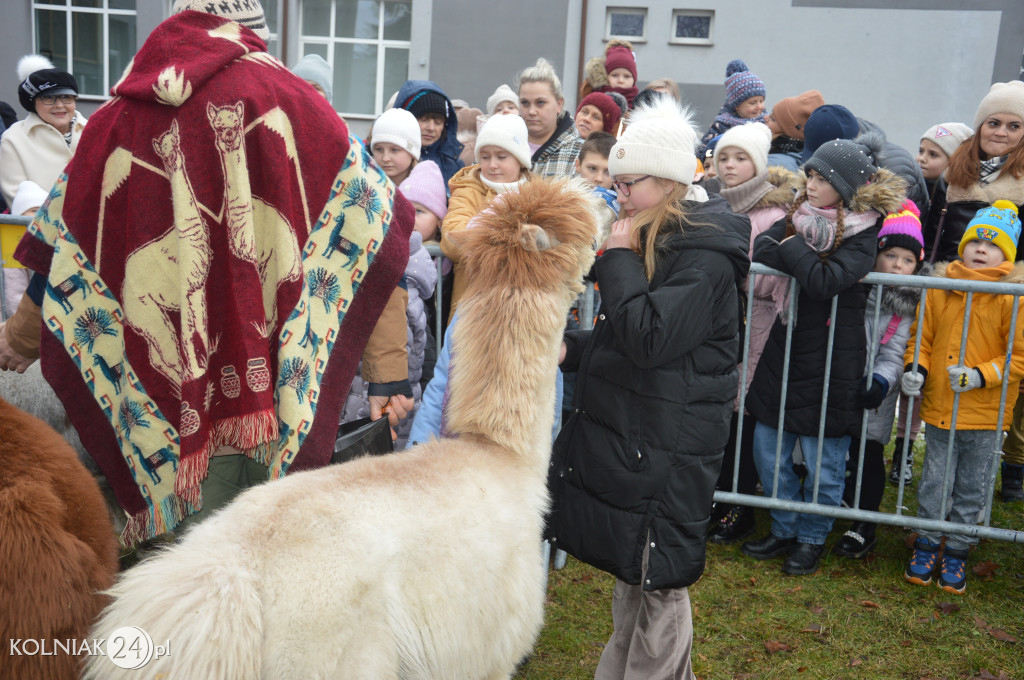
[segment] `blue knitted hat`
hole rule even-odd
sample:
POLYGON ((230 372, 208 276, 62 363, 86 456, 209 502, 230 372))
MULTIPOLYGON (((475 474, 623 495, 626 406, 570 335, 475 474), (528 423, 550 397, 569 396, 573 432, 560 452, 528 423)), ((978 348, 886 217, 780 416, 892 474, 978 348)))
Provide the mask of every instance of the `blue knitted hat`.
POLYGON ((1016 258, 1017 243, 1021 232, 1021 222, 1018 216, 1018 208, 1013 202, 1006 200, 998 200, 990 207, 984 208, 978 211, 973 219, 969 222, 959 245, 958 254, 962 257, 966 245, 969 241, 977 239, 989 241, 1001 249, 1008 262, 1013 262, 1016 258))
POLYGON ((852 112, 846 106, 827 104, 816 108, 810 115, 804 125, 804 146, 802 154, 805 163, 811 158, 816 150, 826 142, 838 139, 853 139, 858 136, 860 129, 858 121, 852 112))
POLYGON ((735 59, 727 64, 725 85, 727 92, 725 105, 730 111, 734 111, 739 104, 752 97, 766 95, 765 83, 757 76, 750 72, 748 66, 740 59, 735 59))

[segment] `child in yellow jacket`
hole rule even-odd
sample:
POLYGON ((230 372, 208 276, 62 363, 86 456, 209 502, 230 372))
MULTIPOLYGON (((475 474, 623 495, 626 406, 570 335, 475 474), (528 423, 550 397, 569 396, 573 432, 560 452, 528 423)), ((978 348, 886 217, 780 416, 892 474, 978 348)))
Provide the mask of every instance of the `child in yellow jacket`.
MULTIPOLYGON (((918 491, 919 517, 973 525, 984 507, 994 455, 998 453, 1002 434, 998 429, 1003 380, 1008 382, 1001 422, 1004 430, 1011 424, 1014 401, 1024 370, 1024 341, 1019 332, 1024 322, 1024 313, 1018 312, 1016 337, 1008 367, 1006 354, 1015 297, 979 292, 972 296, 969 318, 964 318, 967 295, 961 291, 928 289, 919 349, 916 345, 916 321, 904 357, 907 367, 902 380, 903 392, 909 396, 922 397, 921 416, 926 425, 926 455, 918 491), (964 357, 959 357, 963 324, 969 324, 964 357), (954 438, 950 468, 945 469, 949 437, 954 438), (959 394, 955 431, 951 431, 954 398, 959 394)), ((980 210, 968 226, 958 248, 961 259, 936 268, 936 275, 953 280, 1024 283, 1024 263, 1014 263, 1021 226, 1014 203, 997 200, 993 206, 980 210)), ((966 560, 970 546, 978 543, 977 537, 948 535, 941 565, 936 564, 941 532, 921 531, 915 543, 915 552, 903 576, 908 582, 929 586, 937 572, 939 588, 960 594, 966 589, 966 560)))

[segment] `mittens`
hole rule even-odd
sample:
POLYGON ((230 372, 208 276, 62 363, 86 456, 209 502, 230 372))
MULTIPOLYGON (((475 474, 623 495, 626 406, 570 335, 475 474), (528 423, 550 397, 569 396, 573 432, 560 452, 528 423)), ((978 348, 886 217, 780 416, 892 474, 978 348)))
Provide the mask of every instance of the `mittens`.
POLYGON ((888 382, 878 374, 874 374, 871 379, 865 379, 858 388, 857 399, 859 407, 863 409, 873 409, 878 407, 885 398, 888 391, 888 382))
POLYGON ((979 370, 975 368, 959 365, 947 367, 952 391, 961 393, 984 386, 984 380, 979 370))
POLYGON ((921 390, 925 381, 925 375, 917 371, 909 370, 903 373, 901 381, 902 392, 908 396, 921 397, 921 390))

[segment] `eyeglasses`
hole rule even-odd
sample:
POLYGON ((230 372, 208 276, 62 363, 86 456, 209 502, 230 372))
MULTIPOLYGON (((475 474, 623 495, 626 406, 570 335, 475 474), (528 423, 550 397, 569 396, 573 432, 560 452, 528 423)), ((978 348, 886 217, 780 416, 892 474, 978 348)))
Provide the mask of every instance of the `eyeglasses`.
POLYGON ((631 187, 637 183, 652 177, 651 175, 646 175, 639 178, 626 182, 613 182, 613 186, 625 197, 629 197, 631 193, 631 187))
POLYGON ((52 106, 56 104, 58 100, 63 104, 68 105, 74 103, 78 99, 76 95, 65 94, 61 95, 41 95, 35 98, 43 104, 48 106, 52 106))

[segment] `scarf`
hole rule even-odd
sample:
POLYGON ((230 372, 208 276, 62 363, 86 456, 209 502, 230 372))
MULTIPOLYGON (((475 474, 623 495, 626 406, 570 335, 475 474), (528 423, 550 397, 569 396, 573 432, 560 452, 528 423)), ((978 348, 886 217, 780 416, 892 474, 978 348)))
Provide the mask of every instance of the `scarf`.
POLYGON ((1005 155, 987 160, 980 161, 979 174, 979 182, 982 186, 987 185, 996 180, 1002 168, 1009 157, 1005 155))
MULTIPOLYGON (((837 210, 833 208, 814 208, 804 200, 793 215, 792 222, 797 235, 821 256, 831 250, 835 240, 837 224, 837 210)), ((776 314, 783 324, 787 323, 787 310, 789 306, 791 286, 790 281, 791 277, 772 277, 770 290, 766 291, 775 304, 776 314)), ((879 215, 874 211, 859 213, 844 211, 844 239, 849 238, 875 225, 879 215)))
POLYGON ((767 181, 767 169, 749 180, 731 188, 722 188, 719 192, 721 196, 727 200, 733 212, 739 214, 747 214, 769 193, 777 187, 767 181))
POLYGON ((794 138, 784 135, 779 135, 772 140, 769 153, 777 153, 781 154, 792 153, 800 154, 804 148, 804 140, 794 138))
POLYGON ((735 111, 723 107, 715 117, 715 121, 719 122, 728 127, 732 127, 746 124, 754 122, 765 122, 766 114, 763 113, 755 118, 742 118, 735 115, 735 111))
POLYGON ((227 445, 268 466, 270 478, 329 462, 343 400, 365 342, 407 264, 412 211, 336 114, 265 50, 264 42, 238 24, 206 13, 187 11, 171 17, 154 30, 83 134, 77 152, 18 248, 18 259, 49 278, 43 308, 42 364, 86 446, 111 483, 129 518, 122 540, 126 545, 171 530, 181 519, 203 507, 200 488, 212 452, 227 445))
POLYGON ((622 95, 627 101, 628 108, 633 108, 633 102, 639 91, 635 85, 628 88, 614 87, 606 85, 598 88, 594 91, 605 93, 613 92, 622 95))

